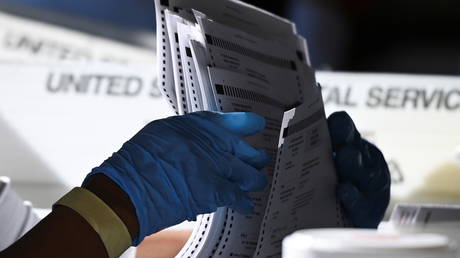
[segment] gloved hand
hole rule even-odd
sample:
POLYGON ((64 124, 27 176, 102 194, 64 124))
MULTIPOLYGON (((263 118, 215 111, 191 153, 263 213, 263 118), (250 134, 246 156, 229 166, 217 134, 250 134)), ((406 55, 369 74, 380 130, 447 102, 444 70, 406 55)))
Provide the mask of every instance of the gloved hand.
POLYGON ((346 112, 338 112, 332 114, 328 119, 328 123, 335 159, 336 166, 339 176, 339 185, 337 191, 338 196, 342 203, 348 219, 355 227, 370 228, 376 228, 382 219, 389 202, 391 180, 388 167, 383 155, 377 147, 362 138, 351 119, 346 112))
POLYGON ((257 133, 265 127, 265 118, 253 113, 229 113, 197 112, 188 115, 171 117, 154 121, 146 126, 100 166, 93 169, 87 178, 98 173, 103 173, 119 185, 129 196, 135 208, 139 224, 139 235, 132 244, 138 245, 144 237, 185 220, 195 220, 197 215, 216 211, 217 207, 228 206, 243 214, 252 213, 254 206, 252 201, 248 196, 248 192, 261 190, 265 187, 267 179, 259 170, 268 163, 269 157, 265 152, 254 148, 240 138, 257 133))

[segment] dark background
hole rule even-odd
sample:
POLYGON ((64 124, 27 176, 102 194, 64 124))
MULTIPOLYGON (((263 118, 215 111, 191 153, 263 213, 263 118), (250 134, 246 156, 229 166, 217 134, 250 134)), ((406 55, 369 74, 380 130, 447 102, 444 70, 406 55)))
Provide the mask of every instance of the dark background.
MULTIPOLYGON (((245 1, 297 22, 298 32, 307 38, 312 62, 316 69, 351 71, 444 74, 456 75, 460 73, 460 0, 373 0, 293 0, 283 1, 247 0, 245 1)), ((23 8, 31 8, 49 11, 82 20, 87 24, 103 24, 131 31, 141 31, 152 34, 155 29, 153 0, 0 0, 0 4, 14 5, 16 10, 23 8)), ((38 15, 45 20, 49 15, 38 15)))
POLYGON ((339 70, 420 73, 447 74, 458 74, 460 70, 460 1, 452 0, 373 0, 342 0, 338 1, 318 0, 298 0, 269 2, 261 0, 249 0, 248 2, 292 19, 299 25, 299 32, 307 38, 312 56, 312 61, 317 68, 328 67, 339 70), (306 23, 315 24, 318 28, 311 28, 306 23), (313 16, 310 12, 317 12, 313 16))

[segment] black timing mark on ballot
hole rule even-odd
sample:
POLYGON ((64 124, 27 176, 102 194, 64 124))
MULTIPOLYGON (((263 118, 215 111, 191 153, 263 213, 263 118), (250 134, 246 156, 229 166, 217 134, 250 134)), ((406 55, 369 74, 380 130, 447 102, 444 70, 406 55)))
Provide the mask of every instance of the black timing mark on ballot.
POLYGON ((188 57, 192 57, 192 53, 190 48, 188 47, 186 47, 185 50, 186 50, 186 54, 188 57))
POLYGON ((282 103, 274 99, 250 90, 233 87, 225 85, 217 84, 215 84, 215 86, 217 94, 229 96, 237 98, 249 100, 255 102, 262 103, 273 106, 277 107, 284 110, 286 106, 282 103))
POLYGON ((163 6, 165 6, 169 7, 169 0, 160 0, 160 4, 163 6))
POLYGON ((295 124, 291 125, 284 129, 283 135, 283 139, 302 130, 310 126, 314 123, 318 121, 322 118, 325 117, 325 113, 323 109, 321 109, 311 115, 305 119, 302 120, 295 124))
POLYGON ((175 33, 175 40, 178 45, 179 43, 179 37, 178 33, 175 33))
POLYGON ((205 36, 208 44, 212 45, 234 52, 256 59, 262 62, 283 68, 296 71, 297 70, 297 66, 295 62, 291 60, 284 59, 271 56, 255 51, 239 45, 235 43, 212 36, 213 35, 206 34, 205 36))

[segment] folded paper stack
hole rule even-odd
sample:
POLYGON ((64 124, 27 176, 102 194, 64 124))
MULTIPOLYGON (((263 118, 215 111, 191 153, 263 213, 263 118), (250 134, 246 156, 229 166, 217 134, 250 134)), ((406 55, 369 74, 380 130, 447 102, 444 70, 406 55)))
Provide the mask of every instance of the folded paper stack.
POLYGON ((158 82, 163 95, 177 115, 203 110, 226 112, 254 112, 264 116, 267 122, 266 128, 262 133, 245 139, 258 148, 265 149, 274 159, 263 171, 268 177, 270 184, 263 192, 251 194, 256 204, 254 213, 248 216, 241 215, 228 208, 220 208, 216 213, 199 216, 191 237, 177 257, 281 257, 281 242, 284 237, 300 228, 339 227, 345 223, 335 193, 337 179, 332 160, 332 153, 321 93, 309 61, 306 40, 297 34, 293 23, 257 8, 238 1, 220 0, 211 1, 199 0, 156 0, 157 30, 158 82))

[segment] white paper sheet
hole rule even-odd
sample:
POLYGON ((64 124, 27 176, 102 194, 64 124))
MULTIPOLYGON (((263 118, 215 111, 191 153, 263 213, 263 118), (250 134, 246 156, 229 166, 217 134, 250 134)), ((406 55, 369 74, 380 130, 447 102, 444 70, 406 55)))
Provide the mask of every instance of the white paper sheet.
POLYGON ((291 106, 301 103, 303 85, 300 77, 307 65, 304 63, 303 54, 300 60, 297 48, 284 47, 278 44, 266 41, 244 32, 211 21, 207 19, 197 19, 200 25, 205 39, 207 52, 209 56, 209 62, 212 66, 230 70, 241 73, 254 78, 253 82, 268 88, 272 91, 284 92, 281 96, 288 94, 287 99, 295 99, 291 106))
POLYGON ((291 22, 287 20, 250 5, 244 3, 240 1, 216 0, 212 1, 206 0, 156 0, 157 12, 157 16, 163 10, 168 9, 176 13, 182 10, 190 10, 194 9, 201 12, 216 21, 263 37, 269 40, 275 40, 288 42, 293 38, 296 31, 295 25, 291 22))
MULTIPOLYGON (((168 70, 173 70, 176 98, 179 113, 202 110, 211 110, 225 112, 253 112, 263 115, 267 122, 266 128, 262 133, 244 139, 257 148, 265 149, 273 158, 277 156, 282 121, 284 112, 303 103, 321 102, 320 93, 316 84, 314 72, 311 68, 305 39, 297 35, 293 24, 271 14, 238 1, 228 0, 205 1, 201 0, 188 1, 180 0, 156 0, 157 14, 165 23, 157 39, 163 42, 169 42, 169 46, 162 47, 162 51, 171 56, 171 66, 164 62, 160 63, 160 74, 166 74, 168 70)), ((197 225, 187 243, 177 257, 253 257, 259 242, 262 244, 260 251, 274 253, 281 251, 280 245, 264 245, 260 237, 268 233, 261 231, 261 224, 264 217, 272 183, 263 192, 250 194, 255 203, 255 212, 250 215, 241 215, 228 208, 221 208, 215 213, 202 215, 197 218, 197 225)), ((336 191, 327 185, 336 179, 328 174, 324 186, 328 196, 322 196, 324 202, 318 203, 314 197, 306 196, 316 201, 309 203, 301 202, 296 209, 303 215, 310 204, 329 214, 320 220, 313 215, 290 228, 314 224, 318 226, 337 225, 338 217, 337 202, 331 197, 336 191)), ((322 145, 320 153, 312 151, 306 156, 312 159, 330 157, 330 150, 322 145)), ((323 129, 325 120, 323 106, 319 105, 307 112, 317 111, 318 119, 312 122, 313 126, 319 121, 323 122, 323 129)), ((263 171, 271 183, 274 172, 275 158, 263 171)), ((333 173, 332 162, 328 165, 320 166, 329 173, 333 173)), ((306 111, 302 108, 298 109, 303 111, 295 118, 304 118, 306 111)), ((293 193, 303 197, 306 194, 299 189, 293 193)), ((289 229, 275 236, 281 239, 289 229)), ((327 128, 320 135, 328 138, 327 128)), ((293 158, 296 163, 301 164, 302 160, 293 158)), ((293 216, 287 213, 284 217, 293 216)))
POLYGON ((207 59, 206 51, 202 44, 198 41, 192 40, 190 44, 193 56, 193 61, 197 70, 197 76, 199 83, 200 90, 202 98, 204 110, 208 110, 217 111, 217 104, 214 97, 215 94, 211 85, 208 73, 207 68, 210 65, 207 59))
POLYGON ((166 97, 171 107, 179 114, 179 110, 176 93, 174 89, 174 84, 172 64, 172 51, 170 46, 173 42, 169 40, 165 14, 167 9, 177 14, 180 12, 187 11, 194 9, 205 13, 217 21, 242 29, 274 39, 282 41, 291 37, 291 33, 296 31, 295 27, 291 22, 258 9, 238 1, 214 0, 216 1, 198 0, 191 1, 189 0, 155 0, 157 28, 157 40, 158 68, 160 81, 159 84, 165 97, 166 97))
POLYGON ((174 87, 176 95, 176 99, 178 111, 179 114, 184 114, 189 113, 189 108, 191 104, 186 92, 186 85, 184 69, 184 65, 182 61, 180 50, 178 28, 178 23, 186 24, 187 22, 185 19, 176 14, 174 14, 168 10, 165 10, 166 23, 168 28, 168 35, 170 46, 172 64, 174 79, 174 87))
MULTIPOLYGON (((254 78, 230 71, 217 68, 209 68, 209 72, 212 84, 217 90, 216 100, 219 110, 227 112, 243 111, 246 112, 254 112, 263 115, 267 121, 267 128, 261 133, 246 140, 257 148, 264 149, 274 157, 276 154, 276 148, 278 141, 281 120, 284 109, 289 103, 283 103, 279 101, 284 96, 271 95, 269 90, 265 87, 259 87, 253 83, 254 78)), ((265 208, 265 203, 268 195, 267 188, 264 192, 252 194, 256 206, 254 214, 247 216, 241 215, 230 210, 226 222, 224 237, 215 253, 216 255, 225 257, 232 256, 239 256, 252 255, 256 246, 260 224, 265 208)), ((270 182, 273 172, 273 161, 263 172, 267 175, 270 182)))
POLYGON ((284 115, 275 170, 269 197, 259 235, 258 246, 254 257, 280 257, 283 237, 299 229, 330 227, 344 227, 344 220, 340 204, 336 197, 335 191, 338 181, 332 157, 332 149, 321 96, 318 88, 316 96, 306 103, 285 113, 284 115))
POLYGON ((199 81, 193 57, 193 53, 189 42, 193 39, 193 33, 192 31, 195 27, 189 24, 178 23, 179 44, 180 54, 182 62, 182 68, 184 73, 184 77, 186 85, 186 91, 188 102, 188 108, 191 112, 203 110, 205 105, 203 104, 201 90, 199 85, 199 81))
POLYGON ((166 98, 167 102, 177 115, 179 114, 179 110, 178 106, 174 80, 172 58, 171 54, 170 43, 168 35, 168 29, 166 25, 166 17, 165 13, 166 9, 162 7, 159 0, 155 0, 156 13, 157 35, 157 53, 158 57, 157 62, 157 68, 159 81, 158 84, 161 90, 162 95, 166 98))

